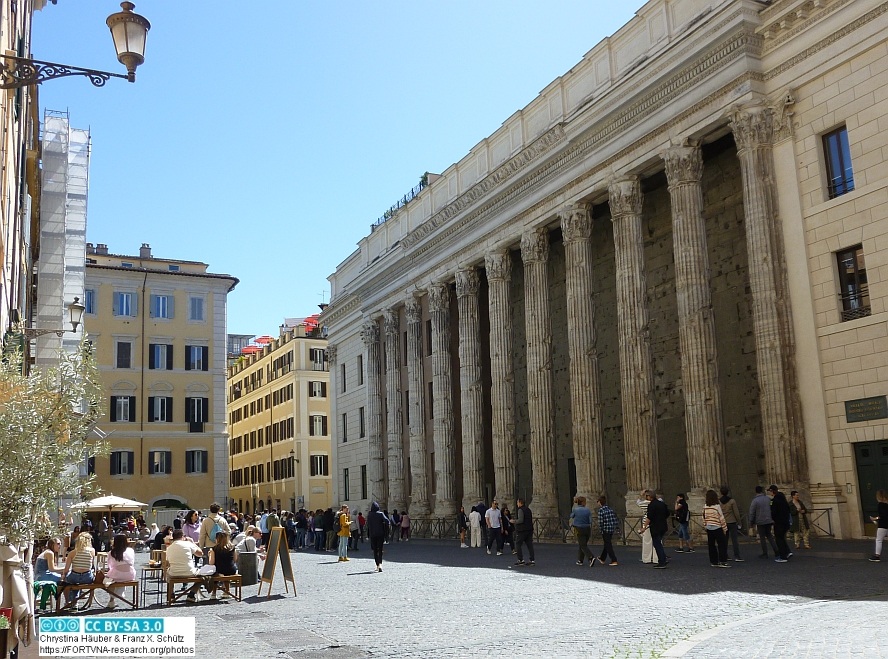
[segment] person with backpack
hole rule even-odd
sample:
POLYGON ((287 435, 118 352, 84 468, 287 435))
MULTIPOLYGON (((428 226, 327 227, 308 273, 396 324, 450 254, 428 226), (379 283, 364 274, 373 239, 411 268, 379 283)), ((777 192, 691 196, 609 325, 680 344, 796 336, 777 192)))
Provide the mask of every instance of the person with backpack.
POLYGON ((687 551, 691 553, 694 552, 689 528, 690 514, 688 503, 684 493, 677 494, 674 508, 675 512, 675 519, 679 526, 678 531, 679 547, 675 550, 680 553, 687 551))
POLYGON ((219 503, 215 502, 210 505, 210 514, 203 521, 200 526, 198 546, 203 550, 208 550, 216 544, 216 537, 219 532, 226 532, 231 538, 231 530, 229 525, 223 516, 219 514, 221 507, 219 503))
POLYGON ((370 511, 367 517, 367 531, 373 553, 376 566, 376 572, 382 572, 383 552, 383 546, 390 531, 390 523, 388 518, 385 513, 381 510, 379 504, 374 501, 371 505, 370 511))

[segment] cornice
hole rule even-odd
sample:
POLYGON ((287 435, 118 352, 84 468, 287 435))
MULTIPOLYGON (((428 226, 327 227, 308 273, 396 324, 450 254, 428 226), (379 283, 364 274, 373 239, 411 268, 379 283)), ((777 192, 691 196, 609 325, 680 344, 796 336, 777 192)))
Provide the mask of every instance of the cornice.
POLYGON ((763 24, 757 31, 763 35, 765 40, 763 53, 769 52, 851 2, 852 0, 804 0, 790 6, 785 12, 779 13, 780 6, 770 8, 762 12, 763 24))
POLYGON ((329 326, 337 322, 344 316, 355 311, 360 307, 361 299, 357 294, 349 294, 347 298, 341 301, 332 302, 319 317, 321 324, 329 326))

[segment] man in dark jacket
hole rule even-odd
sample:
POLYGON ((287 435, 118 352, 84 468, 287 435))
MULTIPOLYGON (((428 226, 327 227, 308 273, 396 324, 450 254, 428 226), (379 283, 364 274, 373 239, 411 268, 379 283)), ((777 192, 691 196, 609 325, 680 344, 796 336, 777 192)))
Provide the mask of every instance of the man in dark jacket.
POLYGON ((660 569, 667 568, 667 562, 665 552, 663 545, 663 539, 668 529, 668 521, 670 514, 668 507, 664 502, 656 497, 654 490, 646 490, 644 494, 645 499, 649 502, 646 514, 646 520, 642 527, 642 532, 647 529, 650 529, 653 547, 658 557, 658 562, 654 567, 660 569))
POLYGON ((326 551, 332 551, 335 538, 334 521, 334 514, 332 508, 327 508, 323 514, 323 528, 325 535, 325 547, 326 551))
POLYGON ((535 559, 533 541, 533 522, 532 511, 525 504, 524 499, 520 498, 516 501, 517 509, 515 523, 515 548, 518 560, 515 564, 517 566, 522 566, 526 565, 531 566, 535 566, 535 559), (523 558, 522 547, 526 543, 529 554, 529 560, 526 564, 523 558))
POLYGON ((792 555, 786 541, 786 534, 792 523, 790 508, 785 496, 782 492, 780 492, 777 486, 772 484, 768 489, 768 496, 771 497, 771 514, 774 525, 774 534, 777 547, 777 556, 775 561, 779 563, 787 562, 788 558, 792 555))
POLYGON ((390 523, 388 518, 380 508, 378 503, 374 501, 371 505, 370 511, 366 519, 366 527, 376 565, 376 572, 382 572, 382 564, 383 546, 388 535, 389 531, 390 523))

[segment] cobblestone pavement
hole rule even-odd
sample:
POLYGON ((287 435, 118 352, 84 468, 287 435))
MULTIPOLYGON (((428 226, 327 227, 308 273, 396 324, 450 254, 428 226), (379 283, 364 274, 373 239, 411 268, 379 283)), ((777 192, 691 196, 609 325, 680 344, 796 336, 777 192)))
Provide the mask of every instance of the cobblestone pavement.
MULTIPOLYGON (((758 545, 744 545, 746 561, 727 569, 712 569, 704 546, 692 554, 670 552, 672 560, 666 571, 642 564, 638 547, 617 547, 620 566, 578 567, 574 545, 537 544, 536 567, 511 567, 514 555, 488 556, 483 549, 460 549, 457 542, 415 540, 387 545, 383 573, 375 573, 368 544, 339 564, 335 553, 292 552, 299 595, 286 594, 279 568, 270 597, 256 597, 257 586, 245 587, 243 603, 210 601, 111 614, 117 616, 194 616, 197 621, 197 657, 239 656, 288 659, 384 657, 455 657, 513 655, 549 657, 805 657, 888 656, 888 649, 881 637, 888 622, 888 565, 867 562, 872 543, 819 540, 814 550, 798 551, 787 565, 757 558, 758 545)), ((37 657, 34 645, 20 656, 37 657)))

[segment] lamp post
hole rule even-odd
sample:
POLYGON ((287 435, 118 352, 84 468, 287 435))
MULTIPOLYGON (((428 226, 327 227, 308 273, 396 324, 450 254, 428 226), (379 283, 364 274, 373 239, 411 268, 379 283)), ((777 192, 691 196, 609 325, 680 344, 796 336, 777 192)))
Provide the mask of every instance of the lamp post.
POLYGON ((85 309, 84 305, 79 302, 79 297, 75 297, 73 302, 67 305, 69 313, 69 319, 72 329, 58 328, 34 328, 22 327, 18 328, 22 335, 28 340, 34 339, 38 337, 50 334, 56 334, 60 339, 67 332, 76 332, 82 320, 85 309))
POLYGON ((46 80, 72 76, 87 76, 94 86, 101 87, 112 77, 123 78, 135 83, 135 69, 144 62, 144 54, 147 36, 150 25, 148 20, 132 11, 136 6, 130 2, 121 2, 122 11, 109 16, 106 21, 111 33, 118 59, 127 69, 126 75, 15 56, 8 54, 0 54, 0 89, 14 89, 41 83, 46 80))

